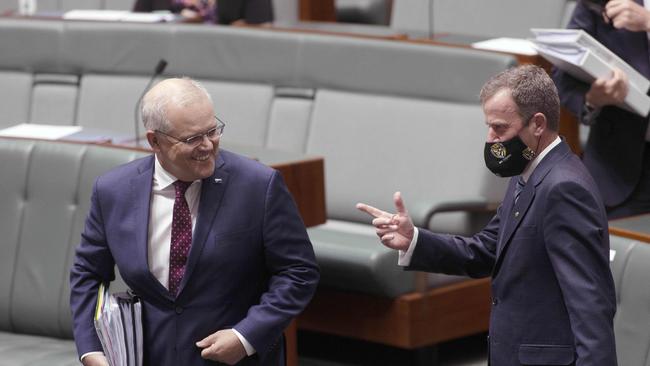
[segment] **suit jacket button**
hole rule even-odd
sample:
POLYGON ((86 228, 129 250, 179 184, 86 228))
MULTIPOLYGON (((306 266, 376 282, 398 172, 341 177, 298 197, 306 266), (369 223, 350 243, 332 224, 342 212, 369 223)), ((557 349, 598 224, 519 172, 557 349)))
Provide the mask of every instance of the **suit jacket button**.
POLYGON ((183 312, 183 308, 180 306, 176 306, 175 309, 175 311, 177 314, 181 314, 183 312))
POLYGON ((492 301, 492 305, 496 306, 498 304, 498 300, 497 298, 493 298, 492 301))

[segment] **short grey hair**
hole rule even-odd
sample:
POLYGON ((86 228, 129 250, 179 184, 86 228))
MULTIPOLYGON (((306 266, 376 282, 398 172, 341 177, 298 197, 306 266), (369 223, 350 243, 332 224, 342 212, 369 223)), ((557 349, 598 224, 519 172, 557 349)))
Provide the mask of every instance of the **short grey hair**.
POLYGON ((179 78, 167 79, 161 82, 148 91, 143 98, 140 106, 143 123, 147 130, 159 130, 164 132, 169 130, 170 122, 167 115, 167 109, 170 104, 181 107, 185 107, 202 99, 205 98, 212 104, 212 98, 206 89, 197 81, 187 77, 179 78), (174 86, 165 88, 166 84, 171 84, 174 86))
POLYGON ((523 121, 524 125, 527 125, 532 117, 537 113, 541 113, 545 115, 550 130, 558 132, 560 115, 560 102, 557 89, 554 83, 544 69, 534 65, 523 65, 517 67, 511 68, 496 75, 486 82, 482 88, 480 94, 481 103, 484 104, 496 94, 502 90, 508 90, 513 100, 518 108, 518 113, 523 121))

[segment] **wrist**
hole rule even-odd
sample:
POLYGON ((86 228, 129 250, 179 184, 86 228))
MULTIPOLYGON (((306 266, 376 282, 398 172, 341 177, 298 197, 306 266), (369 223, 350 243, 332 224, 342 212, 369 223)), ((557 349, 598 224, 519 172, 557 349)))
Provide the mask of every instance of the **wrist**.
POLYGON ((595 106, 587 101, 585 101, 581 112, 580 119, 583 124, 590 125, 594 123, 600 112, 600 107, 595 106))

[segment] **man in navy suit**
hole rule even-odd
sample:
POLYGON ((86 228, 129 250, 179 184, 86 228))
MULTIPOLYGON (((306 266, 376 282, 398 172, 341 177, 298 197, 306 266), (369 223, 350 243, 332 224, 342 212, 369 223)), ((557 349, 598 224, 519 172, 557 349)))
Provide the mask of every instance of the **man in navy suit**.
POLYGON ((319 274, 312 247, 297 209, 279 173, 252 160, 218 148, 224 125, 214 114, 211 98, 202 86, 190 79, 168 79, 153 87, 142 100, 142 112, 147 139, 155 154, 116 168, 98 178, 93 189, 92 203, 71 272, 71 303, 76 344, 84 365, 107 365, 93 325, 93 318, 98 286, 113 280, 116 264, 124 281, 142 300, 145 365, 160 366, 233 364, 244 365, 284 365, 283 329, 306 306, 315 291, 319 274))
POLYGON ((356 206, 374 217, 372 222, 382 243, 386 246, 400 251, 399 263, 408 269, 466 275, 473 277, 492 277, 492 304, 489 334, 489 363, 494 366, 543 365, 616 366, 616 358, 613 323, 616 304, 613 280, 609 267, 609 247, 606 215, 597 187, 581 162, 558 136, 559 99, 553 82, 543 69, 530 65, 504 71, 487 82, 480 93, 488 130, 484 156, 489 169, 501 176, 513 176, 497 213, 482 231, 471 237, 464 237, 433 233, 414 226, 399 191, 394 197, 397 214, 389 213, 361 203, 356 206))
MULTIPOLYGON (((608 78, 600 78, 589 84, 579 81, 568 74, 556 69, 553 74, 563 104, 578 117, 583 124, 591 126, 589 136, 584 151, 584 163, 594 178, 603 195, 609 218, 614 218, 650 212, 650 131, 648 131, 648 117, 635 114, 619 107, 625 98, 629 87, 629 81, 623 71, 617 70, 608 78)), ((568 28, 582 29, 591 35, 647 78, 650 78, 650 54, 648 50, 648 31, 650 31, 650 4, 643 5, 643 0, 610 0, 601 12, 594 11, 586 6, 584 2, 578 1, 568 28)))

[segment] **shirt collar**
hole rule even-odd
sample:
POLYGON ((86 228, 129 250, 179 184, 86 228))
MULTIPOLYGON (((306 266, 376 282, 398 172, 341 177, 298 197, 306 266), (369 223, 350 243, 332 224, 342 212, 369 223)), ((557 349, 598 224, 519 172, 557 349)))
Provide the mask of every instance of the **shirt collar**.
POLYGON ((555 140, 551 143, 529 164, 521 175, 525 182, 527 182, 535 169, 546 155, 556 146, 561 142, 561 139, 558 135, 555 140))
POLYGON ((167 188, 174 183, 178 179, 171 174, 163 168, 159 160, 157 155, 155 155, 155 159, 154 174, 153 176, 154 180, 157 184, 158 188, 162 190, 167 188))
MULTIPOLYGON (((179 179, 163 168, 159 160, 157 155, 154 154, 155 158, 154 172, 153 177, 155 186, 162 191, 170 186, 179 179)), ((200 182, 200 180, 196 180, 192 182, 193 186, 196 182, 200 182)))

